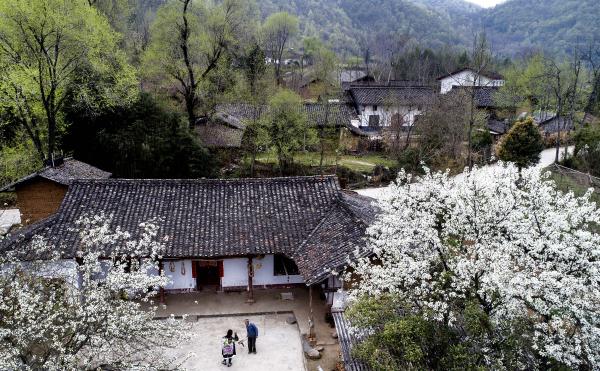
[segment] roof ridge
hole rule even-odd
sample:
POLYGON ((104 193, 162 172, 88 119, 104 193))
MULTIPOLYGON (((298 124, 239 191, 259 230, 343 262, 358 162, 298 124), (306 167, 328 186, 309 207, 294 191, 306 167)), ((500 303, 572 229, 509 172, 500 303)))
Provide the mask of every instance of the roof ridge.
POLYGON ((298 176, 254 178, 233 178, 229 179, 225 178, 217 178, 213 179, 209 178, 187 179, 178 179, 174 178, 170 179, 150 178, 141 178, 137 179, 123 178, 110 178, 106 179, 88 178, 89 179, 82 178, 74 180, 71 184, 92 183, 96 183, 100 184, 105 183, 146 183, 150 182, 157 183, 170 183, 174 184, 179 183, 196 183, 200 184, 205 183, 233 183, 256 182, 277 182, 311 180, 326 180, 335 179, 338 187, 340 189, 337 175, 333 174, 328 174, 326 175, 298 176))

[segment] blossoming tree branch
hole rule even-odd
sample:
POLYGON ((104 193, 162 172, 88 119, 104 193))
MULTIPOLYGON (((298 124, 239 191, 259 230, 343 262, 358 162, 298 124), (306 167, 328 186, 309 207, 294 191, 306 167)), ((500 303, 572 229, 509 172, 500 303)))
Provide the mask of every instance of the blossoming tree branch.
POLYGON ((591 191, 582 197, 559 191, 542 170, 534 168, 519 171, 513 164, 502 164, 476 169, 454 178, 445 173, 426 172, 424 176, 414 177, 402 172, 380 204, 382 212, 377 222, 369 228, 370 243, 375 255, 355 263, 347 280, 357 280, 350 294, 354 305, 350 311, 355 329, 365 340, 356 352, 364 360, 376 367, 429 368, 536 369, 562 365, 574 369, 599 369, 600 363, 600 211, 590 199, 591 191))
POLYGON ((152 223, 142 223, 138 239, 111 226, 111 218, 106 216, 92 216, 79 221, 80 244, 76 254, 77 261, 64 259, 68 252, 40 237, 35 237, 25 250, 5 251, 0 255, 0 369, 49 370, 146 367, 151 366, 161 370, 176 367, 177 362, 164 356, 163 350, 180 342, 184 336, 184 326, 173 318, 165 321, 153 320, 158 308, 152 303, 158 289, 168 283, 168 278, 159 272, 159 259, 163 246, 157 238, 159 227, 152 223))

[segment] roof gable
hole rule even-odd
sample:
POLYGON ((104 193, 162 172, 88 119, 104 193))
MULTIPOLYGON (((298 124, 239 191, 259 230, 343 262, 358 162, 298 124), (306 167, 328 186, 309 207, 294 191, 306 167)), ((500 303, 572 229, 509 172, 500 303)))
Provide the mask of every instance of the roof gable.
POLYGON ((14 187, 39 177, 43 178, 62 185, 68 186, 76 179, 108 179, 113 174, 99 169, 86 163, 70 158, 66 158, 62 164, 53 167, 49 166, 7 185, 0 189, 0 192, 4 192, 10 190, 14 187))

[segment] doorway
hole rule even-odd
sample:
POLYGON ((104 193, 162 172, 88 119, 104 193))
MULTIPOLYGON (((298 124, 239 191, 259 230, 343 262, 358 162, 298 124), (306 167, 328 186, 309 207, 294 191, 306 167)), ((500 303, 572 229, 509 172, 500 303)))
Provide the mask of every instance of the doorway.
POLYGON ((223 275, 223 261, 202 260, 204 261, 194 261, 195 268, 196 272, 196 285, 198 290, 209 288, 219 289, 221 285, 221 278, 223 275))

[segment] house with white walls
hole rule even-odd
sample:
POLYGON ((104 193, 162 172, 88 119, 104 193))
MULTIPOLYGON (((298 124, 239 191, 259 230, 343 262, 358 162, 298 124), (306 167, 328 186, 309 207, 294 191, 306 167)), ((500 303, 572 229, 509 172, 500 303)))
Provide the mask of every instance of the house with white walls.
POLYGON ((348 91, 359 117, 357 123, 359 128, 366 131, 379 131, 383 128, 391 126, 395 122, 404 127, 412 127, 416 119, 428 105, 432 103, 435 96, 433 88, 409 81, 390 81, 385 83, 377 83, 371 82, 350 84, 348 91))
POLYGON ((469 68, 463 68, 438 78, 440 85, 440 94, 446 94, 456 87, 495 87, 497 88, 503 86, 505 83, 504 77, 498 73, 485 71, 486 72, 477 72, 469 68))
POLYGON ((3 248, 15 248, 37 236, 42 236, 55 246, 65 246, 64 260, 74 262, 81 237, 76 227, 79 219, 91 215, 111 215, 112 227, 137 237, 140 223, 154 221, 159 227, 159 240, 166 246, 159 267, 171 279, 171 283, 163 290, 163 294, 209 289, 218 291, 239 290, 248 291, 249 300, 253 300, 253 289, 299 285, 304 286, 338 284, 338 280, 330 279, 333 273, 341 271, 356 251, 366 251, 365 231, 375 216, 376 210, 371 199, 341 189, 336 176, 217 180, 137 180, 123 179, 77 180, 72 182, 57 213, 41 222, 26 228, 3 243, 3 248))

